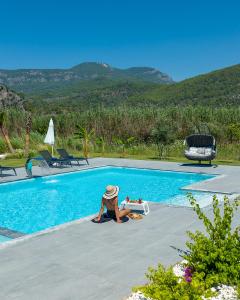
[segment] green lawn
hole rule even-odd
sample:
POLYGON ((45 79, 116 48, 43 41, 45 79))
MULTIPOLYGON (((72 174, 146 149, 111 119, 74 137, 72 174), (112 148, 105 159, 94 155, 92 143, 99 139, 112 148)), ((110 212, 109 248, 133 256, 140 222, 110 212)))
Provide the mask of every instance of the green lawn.
MULTIPOLYGON (((109 152, 111 153, 104 153, 104 155, 100 153, 92 153, 91 152, 90 157, 99 157, 120 158, 127 158, 131 159, 148 160, 158 160, 160 161, 158 157, 151 155, 144 154, 140 155, 141 154, 129 155, 127 154, 123 156, 122 154, 114 152, 109 152)), ((5 166, 20 167, 24 166, 26 159, 24 158, 19 159, 15 158, 14 159, 10 158, 8 159, 2 160, 0 161, 0 165, 5 166)), ((240 161, 234 160, 217 160, 217 159, 213 161, 214 164, 225 165, 240 165, 240 161)), ((180 162, 184 163, 191 162, 188 160, 183 157, 169 157, 162 160, 163 161, 180 162)))

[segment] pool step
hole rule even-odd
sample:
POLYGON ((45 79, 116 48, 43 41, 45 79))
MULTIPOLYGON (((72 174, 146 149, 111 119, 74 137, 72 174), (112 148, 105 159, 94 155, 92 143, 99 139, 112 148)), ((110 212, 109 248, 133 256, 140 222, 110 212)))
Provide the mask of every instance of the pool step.
POLYGON ((17 231, 2 227, 0 227, 0 235, 5 236, 12 239, 18 238, 26 235, 27 234, 17 231))

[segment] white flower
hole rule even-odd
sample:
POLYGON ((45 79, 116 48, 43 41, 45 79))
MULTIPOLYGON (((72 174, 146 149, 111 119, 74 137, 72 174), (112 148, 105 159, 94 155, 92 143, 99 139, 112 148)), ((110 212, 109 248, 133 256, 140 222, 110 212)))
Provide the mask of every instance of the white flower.
POLYGON ((208 298, 202 297, 203 300, 237 300, 237 293, 233 286, 221 285, 211 289, 213 291, 217 291, 218 293, 218 295, 214 297, 208 298))
MULTIPOLYGON (((188 261, 184 260, 174 266, 173 267, 173 273, 178 277, 183 277, 185 273, 185 270, 187 262, 188 261)), ((181 279, 178 280, 181 281, 181 279)))

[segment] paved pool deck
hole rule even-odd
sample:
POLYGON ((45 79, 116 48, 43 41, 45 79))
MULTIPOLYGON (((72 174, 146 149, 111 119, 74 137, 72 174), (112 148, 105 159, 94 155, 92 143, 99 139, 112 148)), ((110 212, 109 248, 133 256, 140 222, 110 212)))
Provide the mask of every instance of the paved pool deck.
MULTIPOLYGON (((0 299, 35 300, 41 299, 52 300, 121 300, 131 292, 131 287, 147 282, 144 276, 149 266, 155 266, 160 262, 167 266, 181 260, 181 251, 185 250, 186 230, 202 229, 202 225, 195 215, 191 208, 169 206, 151 203, 150 207, 151 213, 139 221, 130 220, 123 224, 118 224, 112 221, 101 224, 95 224, 88 220, 81 222, 77 221, 54 230, 31 236, 21 237, 0 246, 0 299)), ((240 193, 240 167, 227 166, 207 167, 166 162, 148 161, 139 161, 123 159, 108 159, 98 158, 90 160, 90 167, 97 167, 105 165, 122 166, 191 172, 196 172, 220 175, 212 180, 194 185, 194 189, 228 193, 240 193)), ((0 183, 16 179, 20 180, 26 177, 24 169, 17 169, 18 176, 6 176, 1 178, 0 183)), ((51 169, 52 174, 61 172, 76 171, 80 167, 74 167, 70 169, 51 169)), ((34 175, 43 175, 37 166, 34 170, 34 175)), ((212 213, 210 207, 203 208, 210 217, 212 213)), ((239 225, 239 212, 234 221, 234 226, 239 225)), ((83 165, 80 169, 86 168, 83 165)))

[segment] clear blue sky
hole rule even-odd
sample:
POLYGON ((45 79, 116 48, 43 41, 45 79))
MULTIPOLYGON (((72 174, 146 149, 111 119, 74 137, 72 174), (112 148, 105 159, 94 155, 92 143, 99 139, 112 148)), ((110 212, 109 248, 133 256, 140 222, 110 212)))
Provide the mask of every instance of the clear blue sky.
POLYGON ((240 63, 240 1, 205 0, 197 1, 174 0, 170 1, 138 0, 83 0, 0 0, 1 15, 0 20, 0 69, 31 68, 66 68, 85 61, 99 61, 108 63, 114 66, 123 68, 133 66, 150 66, 155 67, 171 75, 175 80, 179 80, 216 69, 235 64, 240 63))

